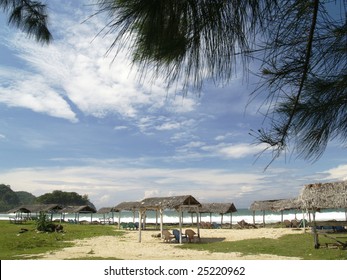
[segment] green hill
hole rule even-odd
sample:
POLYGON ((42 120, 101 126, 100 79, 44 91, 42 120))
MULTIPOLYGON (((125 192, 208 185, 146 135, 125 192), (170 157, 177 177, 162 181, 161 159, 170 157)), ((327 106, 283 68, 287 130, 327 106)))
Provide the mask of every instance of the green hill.
POLYGON ((87 195, 80 195, 75 192, 67 192, 56 190, 51 193, 47 193, 40 196, 36 197, 32 194, 28 192, 22 191, 13 191, 9 185, 0 184, 0 212, 4 213, 13 208, 23 205, 33 204, 37 203, 44 204, 59 204, 63 206, 88 205, 94 208, 96 207, 89 200, 87 195))
POLYGON ((10 186, 4 184, 0 184, 0 212, 5 212, 15 207, 20 205, 21 203, 20 199, 16 193, 10 187, 10 186))

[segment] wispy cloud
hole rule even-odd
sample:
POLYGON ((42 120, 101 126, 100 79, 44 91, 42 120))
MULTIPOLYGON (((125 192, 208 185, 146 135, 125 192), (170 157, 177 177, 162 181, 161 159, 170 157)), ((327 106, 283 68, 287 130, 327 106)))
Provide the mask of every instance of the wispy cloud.
POLYGON ((204 146, 202 149, 206 151, 210 152, 217 156, 220 156, 226 158, 231 158, 236 159, 243 158, 249 156, 255 156, 264 150, 267 147, 264 145, 252 145, 248 143, 241 143, 235 144, 225 143, 221 143, 216 145, 204 146))
MULTIPOLYGON (((303 184, 311 183, 312 177, 301 176, 293 179, 292 174, 301 174, 302 170, 276 169, 266 173, 254 167, 250 167, 239 172, 224 168, 168 168, 164 165, 160 167, 149 167, 144 164, 135 165, 136 160, 111 160, 84 159, 83 164, 57 167, 17 168, 1 172, 1 177, 4 182, 11 185, 13 189, 17 191, 22 190, 31 192, 38 196, 57 189, 67 191, 72 191, 88 195, 93 203, 98 207, 115 205, 126 200, 140 200, 148 196, 192 195, 202 202, 231 201, 235 203, 237 207, 248 207, 253 200, 287 198, 297 196, 303 184)), ((63 159, 55 159, 62 162, 78 163, 78 159, 73 160, 63 159)), ((316 174, 316 180, 320 178, 321 174, 316 174)))
MULTIPOLYGON (((4 46, 12 50, 21 61, 28 66, 26 70, 18 71, 18 69, 0 67, 0 101, 8 106, 21 107, 54 117, 67 119, 72 122, 78 122, 78 112, 76 108, 85 115, 101 118, 110 115, 116 115, 121 118, 138 120, 143 119, 145 114, 149 116, 163 112, 184 113, 192 111, 199 102, 188 97, 184 98, 175 95, 173 90, 168 90, 159 79, 154 81, 144 80, 140 85, 137 75, 136 67, 131 64, 124 53, 119 53, 116 61, 112 62, 113 56, 104 56, 113 40, 113 36, 95 37, 104 25, 101 18, 94 17, 81 24, 92 12, 84 6, 85 10, 71 9, 69 14, 62 14, 52 11, 52 30, 57 32, 55 41, 50 46, 42 46, 18 33, 14 35, 7 34, 2 38, 4 46)), ((174 128, 166 123, 156 127, 163 129, 174 128)), ((153 124, 147 122, 148 126, 153 124)))
POLYGON ((340 165, 335 168, 330 169, 325 172, 326 176, 324 179, 327 180, 337 180, 335 181, 342 180, 347 180, 347 166, 346 164, 344 165, 340 165))

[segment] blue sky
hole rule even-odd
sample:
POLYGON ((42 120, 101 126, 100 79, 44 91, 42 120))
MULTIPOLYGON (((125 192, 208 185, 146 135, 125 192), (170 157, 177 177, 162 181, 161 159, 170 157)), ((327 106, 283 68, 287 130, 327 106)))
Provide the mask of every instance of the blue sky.
POLYGON ((249 134, 250 130, 260 128, 263 121, 261 99, 249 103, 250 95, 258 80, 251 76, 246 81, 240 69, 228 86, 218 87, 207 84, 199 95, 189 92, 185 98, 173 88, 166 91, 164 82, 160 80, 144 80, 139 83, 136 67, 132 67, 125 54, 121 53, 112 64, 113 55, 104 56, 113 37, 94 37, 104 25, 103 18, 99 16, 82 23, 93 11, 86 1, 48 1, 51 30, 55 39, 50 46, 42 46, 16 29, 6 25, 5 14, 0 14, 0 143, 0 183, 8 184, 16 191, 28 191, 37 196, 54 190, 73 191, 83 194, 87 194, 96 207, 113 206, 123 201, 139 200, 146 197, 191 194, 202 202, 233 202, 237 208, 247 208, 255 200, 289 198, 297 196, 304 184, 316 182, 341 180, 347 178, 346 150, 336 143, 330 143, 323 157, 313 164, 298 159, 293 155, 283 155, 264 171, 271 158, 267 154, 257 158, 264 147, 251 144, 255 141, 249 134))

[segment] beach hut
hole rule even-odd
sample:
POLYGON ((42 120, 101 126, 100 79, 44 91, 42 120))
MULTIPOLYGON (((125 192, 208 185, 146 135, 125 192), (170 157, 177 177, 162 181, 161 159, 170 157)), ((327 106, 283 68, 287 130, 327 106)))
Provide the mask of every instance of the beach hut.
POLYGON ((210 223, 212 223, 212 214, 216 213, 221 215, 221 227, 223 224, 223 216, 229 213, 230 215, 230 228, 232 228, 232 213, 237 212, 237 210, 234 204, 232 203, 202 203, 200 208, 198 210, 200 214, 200 222, 201 220, 201 214, 206 213, 210 214, 210 223))
POLYGON ((283 222, 283 211, 286 210, 291 210, 300 209, 302 208, 301 201, 297 198, 292 198, 290 199, 277 199, 271 200, 255 201, 251 204, 250 208, 253 213, 253 224, 255 224, 255 212, 257 211, 261 211, 263 215, 263 225, 265 228, 265 211, 280 212, 281 212, 281 222, 283 222))
MULTIPOLYGON (((198 210, 201 205, 193 196, 189 195, 184 195, 182 196, 158 197, 146 198, 140 202, 139 213, 139 220, 141 221, 142 217, 147 210, 152 210, 159 211, 160 215, 160 231, 163 232, 163 211, 166 209, 176 210, 179 214, 179 234, 180 232, 179 240, 182 244, 182 215, 183 211, 191 212, 194 211, 197 213, 197 226, 198 236, 200 237, 199 221, 198 210)), ((141 242, 141 225, 139 228, 139 242, 141 242)))
POLYGON ((30 210, 22 206, 11 209, 6 213, 10 214, 14 213, 15 215, 15 217, 9 217, 10 223, 21 223, 25 221, 26 221, 26 219, 30 218, 30 210))
POLYGON ((317 183, 305 185, 301 191, 299 198, 301 202, 303 207, 308 210, 312 211, 313 221, 313 226, 314 244, 315 248, 319 248, 318 234, 316 228, 316 221, 315 217, 317 212, 321 209, 339 209, 344 208, 345 210, 346 222, 347 220, 347 181, 338 181, 340 182, 317 183))
POLYGON ((79 206, 68 206, 64 208, 59 211, 62 215, 67 214, 74 214, 75 216, 75 218, 73 222, 79 223, 80 214, 90 214, 90 220, 92 223, 93 213, 97 212, 95 208, 89 205, 81 205, 79 206))
POLYGON ((126 201, 120 203, 114 207, 114 211, 119 213, 118 220, 118 227, 120 230, 121 218, 121 212, 124 211, 131 211, 133 214, 133 222, 135 222, 136 214, 137 210, 138 212, 140 207, 140 202, 136 201, 126 201))
POLYGON ((8 213, 16 213, 16 217, 19 216, 23 218, 23 214, 25 213, 28 219, 33 218, 33 215, 38 216, 40 212, 46 213, 47 214, 51 214, 51 221, 53 218, 53 214, 56 213, 63 208, 61 205, 57 204, 33 204, 29 205, 22 205, 16 208, 9 210, 8 213))
POLYGON ((119 211, 117 211, 116 212, 115 207, 101 207, 96 213, 104 216, 102 217, 104 218, 100 219, 100 223, 105 224, 114 224, 114 213, 119 211))

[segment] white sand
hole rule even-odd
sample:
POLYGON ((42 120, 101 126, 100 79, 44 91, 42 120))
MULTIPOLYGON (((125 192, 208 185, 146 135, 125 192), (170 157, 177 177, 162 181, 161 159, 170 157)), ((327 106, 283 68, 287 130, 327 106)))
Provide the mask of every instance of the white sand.
MULTIPOLYGON (((152 237, 153 234, 159 233, 159 231, 154 231, 142 231, 142 242, 139 244, 139 235, 138 231, 127 231, 125 235, 121 237, 117 236, 106 236, 98 237, 76 241, 75 246, 66 248, 43 255, 39 259, 54 260, 77 258, 100 257, 105 258, 115 258, 129 260, 173 260, 177 259, 182 260, 238 260, 243 259, 254 260, 258 259, 265 260, 288 259, 296 259, 272 255, 248 255, 244 256, 239 253, 213 253, 206 251, 188 250, 179 248, 182 245, 175 243, 164 243, 161 239, 152 237)), ((294 230, 287 228, 261 228, 257 229, 200 229, 201 242, 219 242, 258 238, 277 238, 285 234, 297 234, 303 231, 294 230)))

